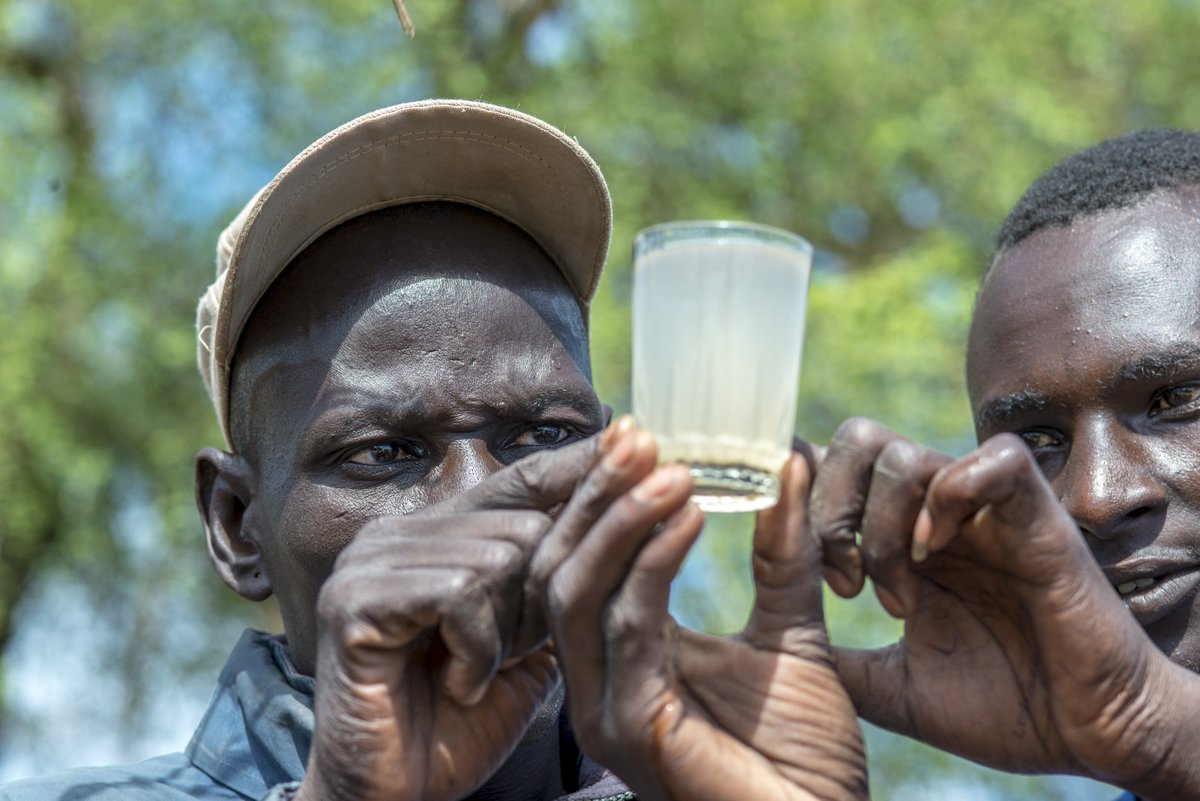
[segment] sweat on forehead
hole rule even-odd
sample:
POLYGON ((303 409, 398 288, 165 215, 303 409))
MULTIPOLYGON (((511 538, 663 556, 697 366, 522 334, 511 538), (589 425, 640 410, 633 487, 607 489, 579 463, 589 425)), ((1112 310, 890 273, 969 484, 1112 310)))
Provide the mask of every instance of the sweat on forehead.
MULTIPOLYGON (((519 297, 526 306, 557 332, 574 359, 587 372, 587 337, 583 314, 572 290, 546 254, 522 230, 486 212, 460 204, 439 202, 409 204, 377 210, 348 221, 320 237, 293 261, 258 304, 239 342, 233 364, 231 395, 231 429, 239 450, 252 446, 258 426, 252 416, 264 413, 250 402, 257 378, 296 359, 313 357, 323 348, 332 348, 377 301, 404 287, 414 314, 403 322, 413 326, 413 336, 420 336, 420 324, 469 329, 471 321, 460 319, 464 293, 501 290, 519 297)), ((486 349, 489 343, 481 341, 475 347, 486 349)))

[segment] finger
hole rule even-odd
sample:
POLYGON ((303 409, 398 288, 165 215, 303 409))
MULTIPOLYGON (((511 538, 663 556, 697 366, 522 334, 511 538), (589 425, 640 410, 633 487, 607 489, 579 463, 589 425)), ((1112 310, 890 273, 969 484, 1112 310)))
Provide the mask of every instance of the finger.
POLYGON ((607 645, 606 670, 613 677, 614 693, 617 697, 643 693, 648 671, 658 670, 664 660, 664 629, 669 618, 668 610, 671 584, 703 528, 704 514, 688 502, 668 518, 643 546, 634 559, 626 579, 610 600, 604 614, 604 641, 607 645))
MULTIPOLYGON (((478 762, 459 770, 435 771, 422 798, 463 798, 463 770, 475 769, 476 764, 500 766, 518 744, 521 737, 513 732, 525 732, 559 684, 559 675, 554 657, 545 649, 531 654, 521 661, 520 668, 499 673, 478 702, 488 713, 473 716, 471 726, 475 740, 483 749, 472 755, 478 762)), ((462 731, 442 726, 428 733, 427 753, 441 755, 456 759, 462 752, 462 731)))
POLYGON ((657 448, 652 436, 647 432, 633 429, 632 425, 616 430, 606 442, 606 454, 579 485, 564 509, 559 514, 550 534, 538 549, 533 570, 535 580, 542 581, 560 565, 615 501, 652 472, 657 461, 657 448))
MULTIPOLYGON (((551 627, 565 675, 569 673, 582 697, 597 697, 603 690, 607 667, 605 644, 605 609, 630 572, 633 562, 658 525, 685 508, 693 486, 687 469, 680 465, 668 465, 658 469, 610 507, 580 544, 549 577, 546 589, 546 605, 551 627)), ((676 537, 685 538, 695 522, 689 514, 674 521, 680 533, 672 536, 671 544, 678 544, 676 537)))
POLYGON ((404 515, 379 517, 369 522, 360 530, 351 546, 342 552, 343 558, 365 559, 382 556, 397 549, 404 550, 417 549, 426 544, 447 542, 461 544, 471 540, 498 540, 510 543, 532 553, 550 528, 553 520, 543 512, 517 509, 475 510, 427 516, 404 515))
POLYGON ((680 510, 687 502, 693 487, 690 475, 686 467, 677 463, 658 467, 630 491, 613 502, 551 577, 551 598, 567 601, 571 608, 580 609, 587 615, 603 606, 626 579, 635 558, 655 531, 655 527, 680 510))
POLYGON ((895 617, 904 617, 916 608, 919 585, 910 560, 914 529, 929 483, 940 468, 951 461, 950 457, 902 439, 898 439, 886 444, 877 457, 862 522, 862 549, 865 571, 874 583, 876 592, 885 609, 895 617))
MULTIPOLYGON (((1028 532, 1047 530, 1047 521, 1053 521, 1061 531, 1075 533, 1077 529, 1049 486, 1027 446, 1016 435, 1002 434, 987 441, 970 454, 942 469, 930 484, 920 531, 913 533, 925 539, 930 552, 941 550, 987 507, 1007 526, 1028 532)), ((996 527, 974 527, 968 529, 976 534, 977 544, 993 544, 979 541, 996 527)), ((1082 539, 1076 536, 1065 536, 1066 542, 1082 546, 1082 539)), ((1026 548, 1034 543, 1026 541, 1026 548)))
POLYGON ((909 678, 899 644, 883 648, 862 650, 837 647, 832 648, 836 671, 859 716, 872 723, 894 732, 912 736, 917 735, 913 714, 908 705, 911 698, 907 684, 909 678))
POLYGON ((860 528, 876 459, 886 444, 902 438, 879 423, 862 418, 854 418, 843 423, 835 432, 813 481, 809 512, 813 532, 822 543, 826 579, 833 590, 843 597, 852 597, 861 591, 864 581, 862 557, 856 538, 860 528))
MULTIPOLYGON (((385 671, 389 662, 394 670, 397 650, 419 647, 425 649, 422 655, 425 670, 441 675, 442 688, 455 702, 468 707, 478 702, 508 654, 507 638, 501 627, 515 628, 516 617, 511 604, 496 599, 505 594, 503 573, 482 574, 468 567, 407 567, 403 573, 393 570, 356 571, 353 577, 357 594, 368 598, 358 603, 358 626, 367 623, 381 634, 372 652, 372 662, 385 671), (421 636, 436 631, 437 639, 431 643, 421 636)), ((507 582, 510 587, 520 587, 520 580, 507 582)))
POLYGON ((429 514, 490 509, 530 509, 547 511, 566 501, 598 457, 602 437, 593 436, 579 442, 552 450, 541 451, 524 458, 496 472, 475 486, 446 501, 427 508, 429 514))
MULTIPOLYGON (((365 555, 370 561, 358 569, 361 574, 384 573, 393 581, 408 581, 409 572, 416 568, 438 568, 457 567, 473 571, 477 581, 486 593, 488 608, 479 612, 492 615, 500 639, 499 650, 501 660, 513 656, 520 657, 540 647, 549 636, 544 624, 537 630, 532 629, 534 617, 526 611, 530 601, 524 593, 532 548, 497 539, 445 539, 413 544, 399 553, 384 553, 373 559, 370 553, 365 555), (529 627, 530 631, 522 632, 522 625, 529 627)), ((543 620, 539 613, 535 619, 543 620)))
POLYGON ((434 518, 406 516, 381 518, 367 525, 355 541, 338 559, 337 569, 387 570, 394 578, 413 568, 460 566, 475 570, 484 580, 499 630, 505 655, 523 656, 544 644, 548 634, 537 600, 525 596, 525 590, 532 555, 553 521, 544 513, 522 510, 468 511, 434 518))
POLYGON ((475 576, 464 583, 452 579, 440 610, 443 616, 438 632, 449 653, 449 659, 444 668, 442 686, 449 696, 463 706, 472 706, 482 698, 507 654, 499 628, 495 609, 492 604, 486 585, 475 576))
POLYGON ((811 534, 807 522, 810 476, 807 464, 800 455, 793 455, 782 470, 780 500, 775 506, 759 513, 753 542, 753 569, 756 595, 743 638, 757 647, 773 650, 790 650, 796 643, 790 642, 797 634, 806 639, 810 634, 805 630, 815 624, 820 639, 824 637, 820 576, 821 554, 820 542, 811 534))
POLYGON ((801 455, 805 460, 809 468, 810 475, 814 475, 818 472, 826 454, 827 448, 820 446, 798 437, 793 437, 792 444, 792 451, 801 455))
POLYGON ((533 642, 532 636, 547 627, 539 614, 542 609, 549 577, 576 547, 580 541, 614 502, 653 470, 657 459, 657 451, 653 438, 648 432, 634 430, 631 417, 626 416, 617 422, 606 435, 603 458, 589 473, 557 518, 551 532, 540 545, 535 555, 525 590, 529 617, 518 639, 522 646, 533 642))
MULTIPOLYGON (((704 515, 698 508, 688 503, 671 515, 643 546, 636 556, 624 582, 609 605, 609 619, 618 616, 624 620, 623 628, 636 635, 628 638, 631 643, 647 635, 658 636, 667 618, 671 583, 678 573, 687 554, 703 529, 704 515)), ((619 633, 615 627, 610 629, 610 635, 619 633)))
MULTIPOLYGON (((317 610, 322 639, 329 642, 340 670, 352 681, 371 684, 392 684, 405 663, 396 655, 416 646, 422 635, 437 628, 448 605, 447 598, 453 600, 474 581, 474 571, 464 568, 415 568, 406 573, 404 582, 398 582, 393 571, 342 570, 334 573, 324 584, 318 597, 317 610)), ((474 629, 486 641, 492 641, 485 630, 494 625, 494 618, 489 612, 474 629)), ((426 664, 427 669, 435 669, 436 665, 426 664)), ((486 644, 478 650, 487 651, 486 644)))

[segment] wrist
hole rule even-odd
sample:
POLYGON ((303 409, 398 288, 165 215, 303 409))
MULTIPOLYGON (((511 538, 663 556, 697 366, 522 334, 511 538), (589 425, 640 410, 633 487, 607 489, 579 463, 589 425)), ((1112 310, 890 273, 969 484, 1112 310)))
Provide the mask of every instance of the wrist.
POLYGON ((1154 668, 1154 680, 1147 682, 1144 692, 1153 699, 1149 705, 1154 711, 1137 722, 1141 731, 1131 732, 1129 739, 1136 752, 1131 754, 1130 775, 1115 782, 1145 801, 1165 801, 1172 799, 1200 797, 1200 733, 1194 723, 1200 715, 1200 676, 1173 663, 1163 655, 1154 668))

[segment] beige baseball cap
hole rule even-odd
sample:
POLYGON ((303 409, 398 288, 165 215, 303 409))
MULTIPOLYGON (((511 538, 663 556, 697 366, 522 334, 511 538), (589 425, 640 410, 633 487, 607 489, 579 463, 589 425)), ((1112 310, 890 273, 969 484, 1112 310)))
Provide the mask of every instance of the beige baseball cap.
POLYGON ((385 207, 421 201, 461 202, 489 211, 525 230, 548 254, 571 286, 586 318, 604 264, 611 232, 611 205, 605 181, 595 163, 575 140, 539 119, 517 111, 485 103, 456 100, 431 100, 391 106, 355 119, 316 141, 288 164, 250 202, 220 235, 217 247, 217 278, 200 300, 198 318, 198 363, 229 449, 235 450, 229 421, 230 375, 239 339, 256 305, 292 259, 322 234, 351 218, 385 207))

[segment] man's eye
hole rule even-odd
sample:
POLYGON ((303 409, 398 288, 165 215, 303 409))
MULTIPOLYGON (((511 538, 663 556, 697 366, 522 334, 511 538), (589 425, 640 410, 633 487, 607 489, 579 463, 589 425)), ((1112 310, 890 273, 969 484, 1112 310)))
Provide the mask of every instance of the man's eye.
POLYGON ((572 430, 565 426, 552 424, 541 424, 532 427, 519 434, 512 442, 513 447, 543 447, 562 443, 571 436, 572 430))
POLYGON ((370 466, 387 465, 411 459, 418 458, 421 454, 418 449, 396 441, 390 441, 372 444, 353 453, 346 460, 351 463, 370 466))
POLYGON ((1054 447, 1059 444, 1060 440, 1057 436, 1049 432, 1040 430, 1022 431, 1020 435, 1030 449, 1036 451, 1047 448, 1054 447))
POLYGON ((1200 383, 1194 383, 1168 387, 1156 396, 1151 403, 1151 414, 1157 414, 1165 411, 1192 403, 1200 399, 1200 383))

